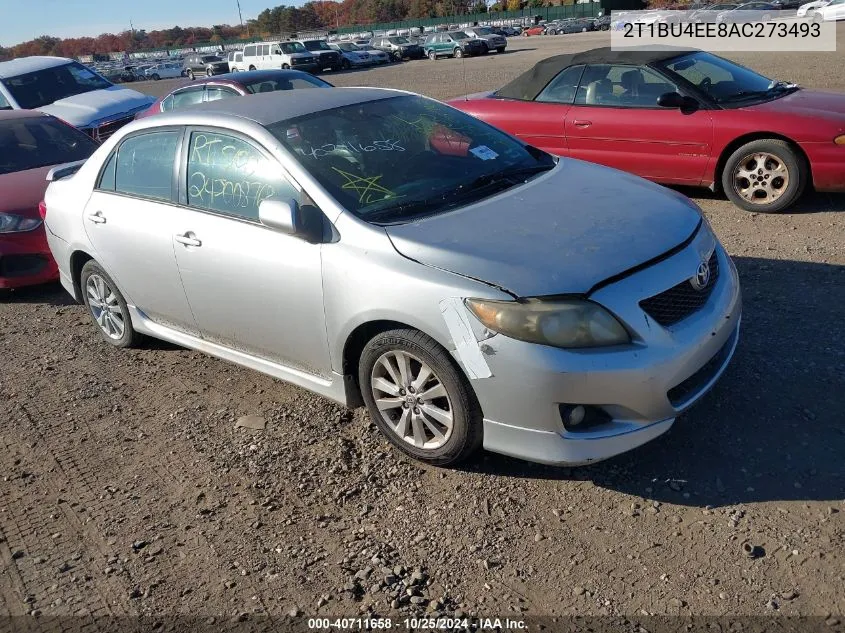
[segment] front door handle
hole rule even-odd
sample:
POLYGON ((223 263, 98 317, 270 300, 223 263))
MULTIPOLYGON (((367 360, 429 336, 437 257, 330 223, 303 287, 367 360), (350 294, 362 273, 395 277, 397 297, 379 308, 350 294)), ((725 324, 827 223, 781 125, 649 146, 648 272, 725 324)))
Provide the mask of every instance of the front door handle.
POLYGON ((592 122, 588 120, 574 120, 572 124, 576 127, 583 128, 588 127, 593 124, 592 123, 592 122))
POLYGON ((175 235, 175 240, 180 243, 186 246, 200 247, 202 244, 202 242, 194 237, 193 233, 188 232, 184 234, 179 234, 175 235))
POLYGON ((91 213, 86 216, 88 220, 94 223, 101 224, 106 223, 106 219, 100 211, 96 211, 98 212, 91 213))

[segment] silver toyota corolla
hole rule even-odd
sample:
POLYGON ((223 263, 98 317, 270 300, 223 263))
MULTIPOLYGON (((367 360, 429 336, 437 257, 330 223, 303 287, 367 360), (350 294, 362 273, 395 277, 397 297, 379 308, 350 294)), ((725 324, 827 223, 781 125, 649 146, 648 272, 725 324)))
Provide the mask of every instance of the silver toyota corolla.
POLYGON ((135 344, 141 334, 157 337, 261 371, 349 406, 364 406, 390 441, 415 458, 437 464, 455 464, 482 445, 488 450, 548 464, 584 463, 613 456, 657 437, 712 386, 728 364, 738 340, 741 308, 737 271, 695 204, 681 195, 641 179, 589 163, 553 157, 441 103, 409 93, 377 89, 328 89, 267 94, 215 102, 138 121, 119 130, 86 163, 54 170, 46 196, 46 231, 66 289, 87 307, 105 341, 121 348, 135 344))

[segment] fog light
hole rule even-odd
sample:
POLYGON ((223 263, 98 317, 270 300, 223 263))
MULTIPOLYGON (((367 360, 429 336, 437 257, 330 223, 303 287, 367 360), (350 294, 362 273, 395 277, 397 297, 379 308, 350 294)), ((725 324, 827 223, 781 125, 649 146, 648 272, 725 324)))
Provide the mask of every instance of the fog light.
POLYGON ((583 422, 586 416, 586 411, 583 405, 566 405, 561 407, 561 413, 565 426, 569 427, 570 426, 574 427, 577 426, 583 422))

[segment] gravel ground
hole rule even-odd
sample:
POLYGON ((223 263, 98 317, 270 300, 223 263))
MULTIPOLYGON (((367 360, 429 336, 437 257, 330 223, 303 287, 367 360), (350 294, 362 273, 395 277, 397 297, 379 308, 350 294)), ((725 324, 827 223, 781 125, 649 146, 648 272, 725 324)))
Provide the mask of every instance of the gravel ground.
MULTIPOLYGON (((19 291, 0 299, 0 615, 78 616, 92 631, 107 625, 89 620, 99 616, 195 616, 208 623, 267 616, 278 624, 295 614, 336 616, 450 614, 505 617, 604 615, 644 618, 650 615, 806 615, 839 630, 845 603, 843 516, 845 509, 845 394, 845 196, 808 194, 791 214, 772 216, 743 213, 713 194, 684 190, 698 201, 738 265, 745 295, 744 332, 734 361, 715 390, 657 441, 613 460, 579 469, 546 468, 484 453, 460 470, 436 470, 407 461, 382 439, 365 413, 340 407, 268 377, 165 343, 149 342, 143 349, 117 352, 100 341, 85 312, 55 285, 19 291), (234 427, 239 416, 258 413, 268 421, 263 432, 234 427)), ((478 59, 415 62, 327 77, 338 85, 377 85, 415 90, 440 98, 496 87, 550 53, 601 46, 606 33, 511 40, 511 52, 478 59)), ((770 75, 815 87, 845 90, 842 53, 802 55, 743 55, 736 58, 770 75)), ((137 86, 158 95, 176 82, 164 81, 137 86)), ((839 46, 845 45, 845 25, 839 25, 839 46)))

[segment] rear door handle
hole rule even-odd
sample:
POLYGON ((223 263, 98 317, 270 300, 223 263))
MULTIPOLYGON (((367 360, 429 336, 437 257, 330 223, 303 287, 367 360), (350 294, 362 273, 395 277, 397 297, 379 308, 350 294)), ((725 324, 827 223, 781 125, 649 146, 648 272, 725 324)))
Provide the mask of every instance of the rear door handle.
POLYGON ((101 224, 106 223, 106 219, 100 211, 96 211, 98 212, 91 213, 86 216, 88 220, 94 223, 101 224))
POLYGON ((180 243, 186 246, 200 247, 202 244, 201 240, 195 238, 192 233, 188 232, 189 233, 175 235, 175 240, 180 243))
POLYGON ((573 120, 573 125, 580 128, 588 127, 593 124, 592 123, 591 121, 587 120, 573 120))

